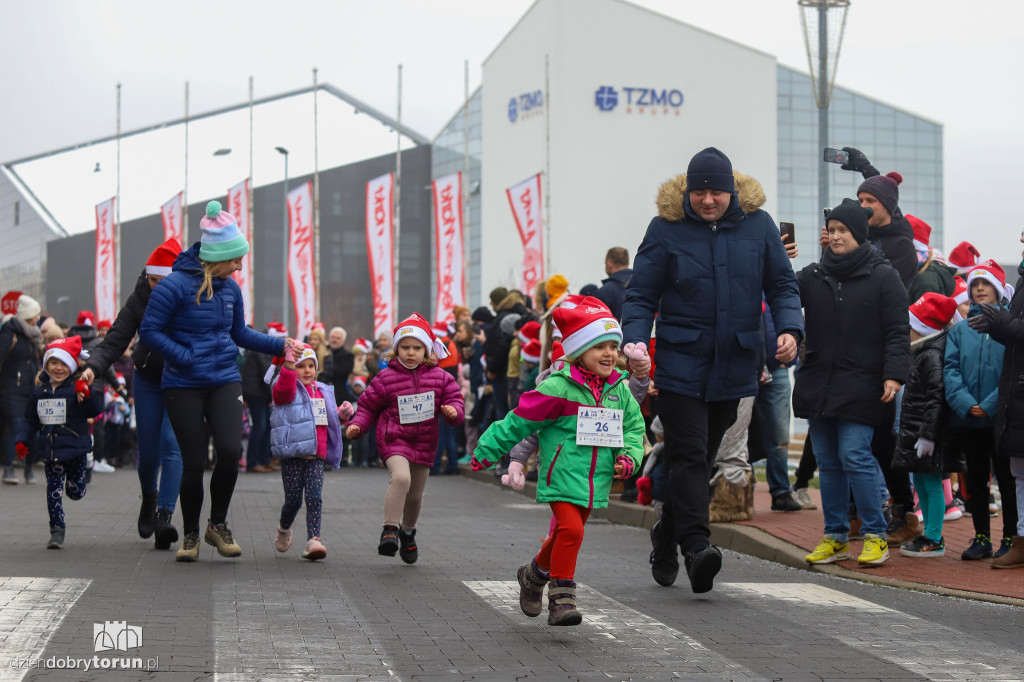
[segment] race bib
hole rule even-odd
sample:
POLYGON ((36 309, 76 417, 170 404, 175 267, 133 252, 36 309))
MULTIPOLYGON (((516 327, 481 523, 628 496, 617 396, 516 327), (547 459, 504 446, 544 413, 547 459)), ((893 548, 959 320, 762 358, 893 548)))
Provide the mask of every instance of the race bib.
POLYGON ((52 399, 39 399, 37 405, 37 412, 40 422, 45 425, 61 425, 66 423, 67 410, 65 398, 56 398, 52 399))
POLYGON ((315 426, 324 426, 328 425, 327 409, 325 399, 323 398, 311 398, 314 417, 315 426))
POLYGON ((398 396, 398 403, 400 422, 402 424, 410 424, 422 422, 433 418, 434 414, 434 392, 427 392, 418 394, 402 396, 398 396))
POLYGON ((620 448, 624 446, 623 431, 623 420, 624 410, 611 409, 582 406, 578 408, 577 423, 576 444, 582 445, 620 448))

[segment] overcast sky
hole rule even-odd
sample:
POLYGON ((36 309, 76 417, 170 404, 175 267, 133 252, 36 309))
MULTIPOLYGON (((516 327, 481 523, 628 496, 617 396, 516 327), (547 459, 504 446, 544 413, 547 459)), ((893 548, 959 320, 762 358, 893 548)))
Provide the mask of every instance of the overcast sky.
MULTIPOLYGON (((318 67, 321 81, 329 82, 393 116, 396 104, 396 64, 404 64, 403 121, 432 139, 463 98, 463 61, 469 59, 471 88, 479 85, 483 60, 532 3, 528 0, 360 0, 283 3, 271 0, 144 2, 132 0, 0 0, 0 93, 0 161, 8 161, 114 133, 115 125, 115 83, 123 83, 122 126, 126 130, 182 116, 184 81, 191 82, 191 111, 200 112, 246 100, 249 75, 254 76, 257 97, 312 85, 311 67, 318 67)), ((1024 41, 1019 37, 1024 4, 1018 0, 991 0, 977 5, 951 0, 851 0, 836 83, 945 125, 945 211, 947 250, 965 237, 1002 262, 1017 262, 1019 218, 1012 218, 1001 190, 1017 177, 1024 149, 1020 118, 1024 108, 1018 71, 1024 60, 1024 41)), ((808 70, 796 0, 638 0, 637 4, 775 55, 782 64, 808 70)))

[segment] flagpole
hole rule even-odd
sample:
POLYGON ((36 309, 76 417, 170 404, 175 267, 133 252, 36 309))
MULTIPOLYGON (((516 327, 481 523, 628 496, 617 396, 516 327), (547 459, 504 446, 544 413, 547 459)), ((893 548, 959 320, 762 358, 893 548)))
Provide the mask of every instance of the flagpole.
MULTIPOLYGON (((254 262, 253 251, 253 244, 255 240, 254 197, 253 172, 254 106, 254 88, 253 77, 249 76, 249 83, 249 185, 247 194, 250 247, 249 256, 249 275, 247 285, 250 301, 255 306, 253 267, 254 262)), ((253 316, 256 311, 252 311, 253 316)))
MULTIPOLYGON (((402 314, 399 304, 400 260, 400 204, 401 182, 401 114, 402 92, 402 65, 398 64, 398 73, 397 133, 396 170, 394 197, 395 204, 394 209, 394 303, 392 308, 398 315, 402 314)), ((391 324, 396 323, 393 318, 391 324)))
MULTIPOLYGON (((551 189, 550 162, 550 96, 549 73, 549 55, 545 54, 545 84, 544 103, 546 134, 545 157, 545 173, 546 187, 542 187, 545 205, 544 213, 545 235, 543 246, 545 271, 544 277, 550 276, 551 270, 550 260, 551 256, 551 229, 550 206, 551 189)), ((525 294, 532 295, 532 291, 525 294)))
POLYGON ((116 223, 115 230, 115 259, 114 298, 115 302, 120 302, 121 247, 121 232, 120 209, 121 202, 120 191, 121 168, 120 161, 121 131, 121 83, 117 83, 116 90, 117 95, 116 118, 116 137, 117 141, 116 148, 116 180, 115 219, 116 223))
POLYGON ((462 305, 466 306, 468 294, 470 290, 469 278, 470 274, 470 259, 469 236, 470 212, 469 197, 470 167, 469 146, 470 142, 469 125, 469 63, 467 58, 464 62, 464 104, 463 117, 464 139, 464 177, 462 182, 464 215, 463 224, 463 254, 464 258, 463 275, 463 287, 465 296, 462 305))
POLYGON ((313 100, 314 134, 314 172, 313 195, 313 225, 314 257, 314 274, 315 288, 314 315, 316 320, 321 320, 321 301, 320 290, 321 286, 320 271, 320 222, 319 199, 320 184, 319 179, 318 156, 318 69, 313 67, 313 100))
POLYGON ((183 248, 187 249, 190 244, 189 240, 188 201, 188 148, 189 144, 188 140, 189 126, 189 84, 186 80, 185 87, 185 96, 184 100, 185 110, 184 126, 185 140, 185 172, 183 196, 183 213, 182 220, 183 222, 182 235, 184 241, 183 248))

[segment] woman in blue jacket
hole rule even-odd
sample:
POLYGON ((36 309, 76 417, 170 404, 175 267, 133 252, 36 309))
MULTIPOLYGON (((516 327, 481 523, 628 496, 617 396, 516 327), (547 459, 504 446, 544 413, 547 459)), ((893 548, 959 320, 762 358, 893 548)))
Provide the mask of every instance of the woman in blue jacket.
POLYGON ((182 452, 183 468, 180 491, 184 538, 176 557, 177 561, 194 561, 198 559, 199 523, 203 501, 203 476, 207 454, 207 429, 203 427, 204 417, 219 456, 210 481, 211 511, 204 537, 223 556, 234 557, 242 554, 225 521, 236 480, 241 452, 242 397, 241 380, 237 364, 238 346, 254 351, 280 356, 291 341, 262 334, 246 327, 242 293, 230 274, 241 269, 241 260, 250 249, 233 216, 221 210, 220 202, 210 201, 201 224, 202 240, 178 256, 170 273, 152 291, 140 329, 141 339, 164 356, 164 368, 161 382, 167 411, 182 452))

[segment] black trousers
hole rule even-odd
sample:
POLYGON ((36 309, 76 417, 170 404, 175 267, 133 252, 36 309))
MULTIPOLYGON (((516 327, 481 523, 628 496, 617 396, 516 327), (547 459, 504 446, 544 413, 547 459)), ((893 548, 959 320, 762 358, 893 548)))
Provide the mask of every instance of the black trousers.
POLYGON ((164 396, 166 408, 182 453, 183 470, 179 494, 185 532, 198 533, 204 496, 203 480, 208 450, 207 432, 212 438, 218 456, 210 481, 211 508, 209 520, 211 524, 225 523, 229 506, 237 478, 241 451, 242 407, 240 382, 235 382, 214 387, 165 389, 164 396))
POLYGON ((1002 535, 995 538, 996 544, 1003 537, 1012 537, 1017 534, 1018 515, 1015 480, 1010 471, 1009 458, 996 456, 994 433, 992 428, 978 429, 960 429, 953 432, 950 446, 962 448, 966 463, 966 506, 971 515, 975 533, 990 536, 990 516, 988 503, 990 476, 994 475, 1002 498, 1002 535))
POLYGON ((875 429, 871 446, 873 454, 880 466, 892 501, 894 520, 900 510, 905 514, 913 511, 914 507, 913 493, 908 472, 892 470, 892 461, 896 447, 896 436, 892 433, 895 420, 895 401, 884 405, 884 409, 882 422, 875 429))
POLYGON ((664 430, 666 462, 669 468, 669 493, 663 507, 663 530, 676 539, 684 555, 701 549, 709 544, 710 530, 708 520, 709 514, 711 469, 725 432, 735 422, 739 400, 711 402, 667 392, 663 388, 659 394, 658 410, 664 430))

